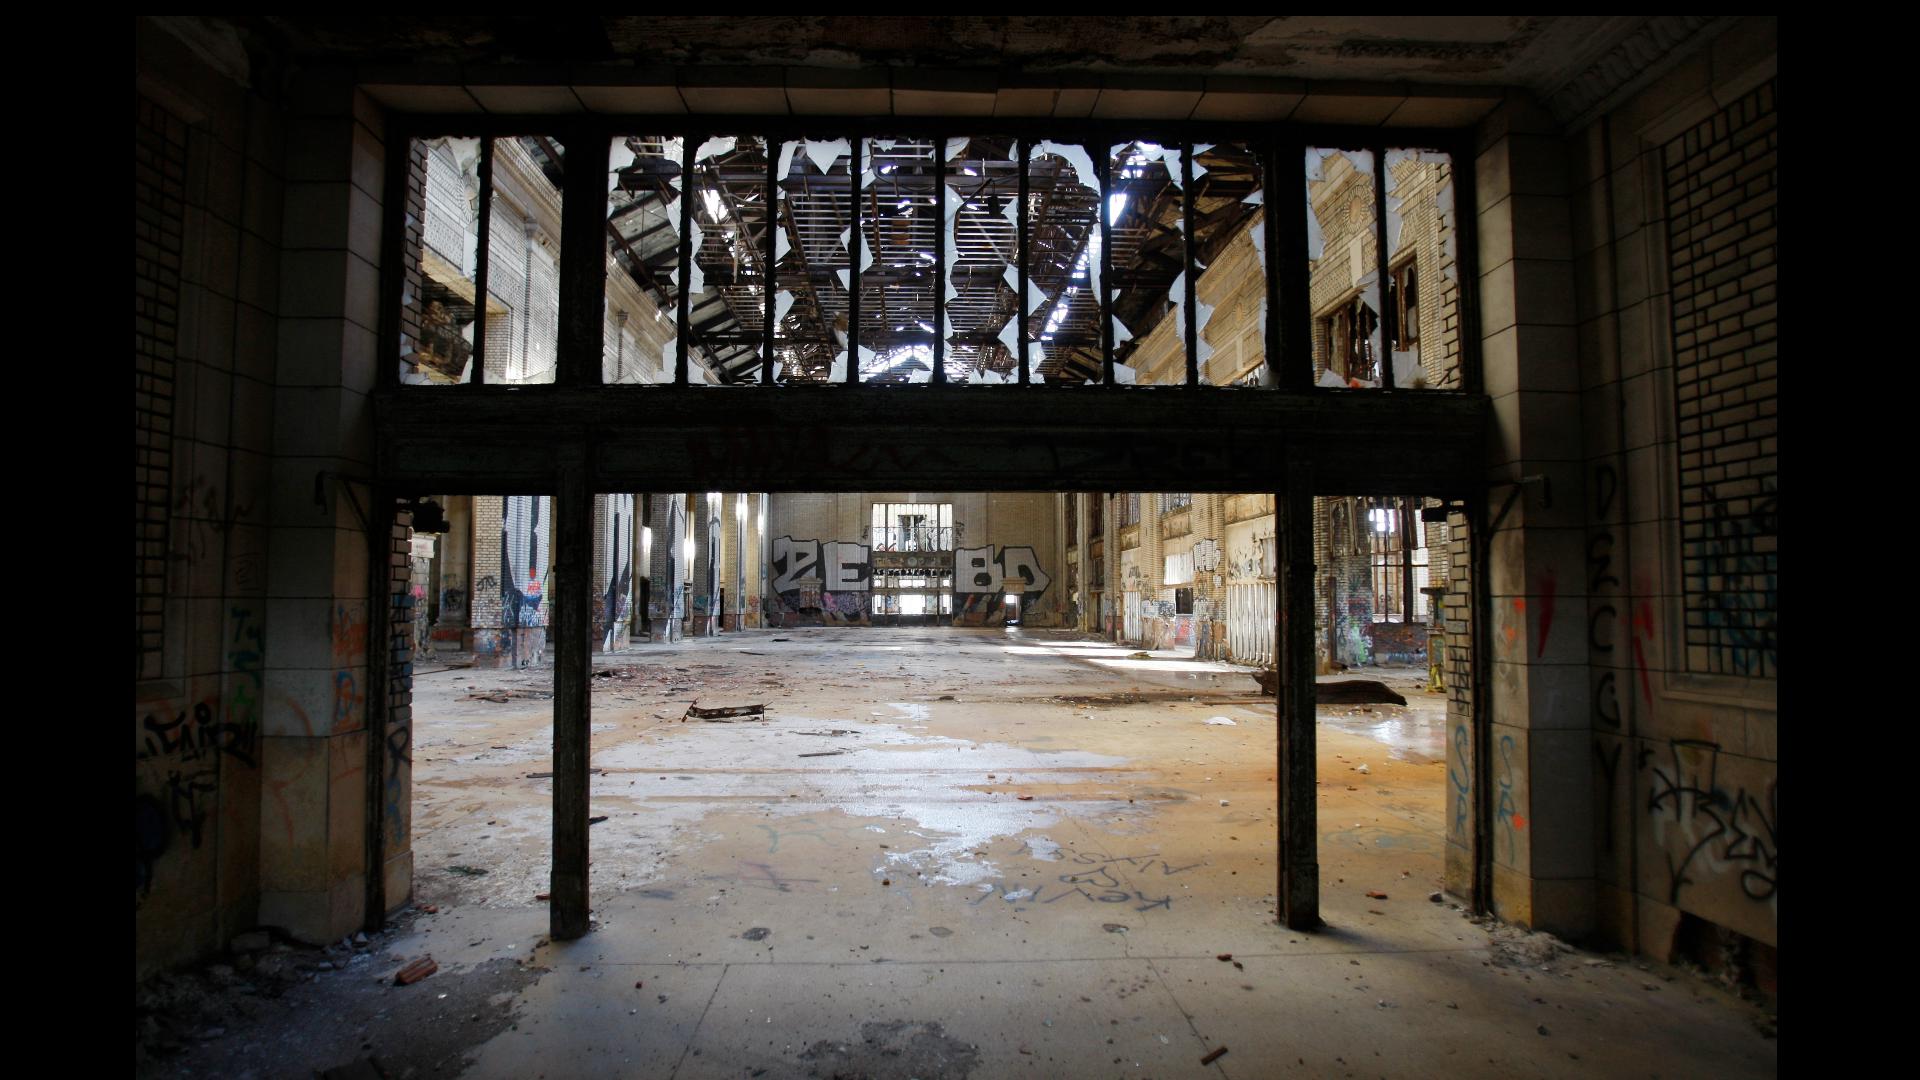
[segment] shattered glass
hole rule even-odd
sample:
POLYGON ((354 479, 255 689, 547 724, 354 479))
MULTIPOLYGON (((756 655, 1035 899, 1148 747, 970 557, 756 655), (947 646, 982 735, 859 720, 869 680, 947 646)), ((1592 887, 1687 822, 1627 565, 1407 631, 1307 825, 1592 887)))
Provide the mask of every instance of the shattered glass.
POLYGON ((471 378, 475 331, 476 292, 479 267, 479 215, 482 139, 443 137, 413 140, 410 145, 409 204, 405 223, 400 379, 404 385, 430 385, 468 382, 471 378))
POLYGON ((937 195, 934 156, 946 148, 926 139, 869 138, 866 142, 858 210, 862 241, 860 278, 859 377, 861 382, 922 383, 931 381, 934 358, 937 229, 942 228, 942 201, 937 195))
POLYGON ((487 245, 486 324, 483 343, 486 383, 496 385, 552 384, 557 374, 559 326, 559 284, 564 148, 556 138, 534 135, 492 138, 492 197, 487 245))
POLYGON ((682 179, 684 139, 654 135, 615 137, 610 150, 607 214, 607 271, 603 342, 603 381, 608 384, 673 384, 677 357, 676 328, 678 321, 682 179))
POLYGON ((1371 389, 1383 385, 1382 292, 1376 233, 1378 208, 1374 193, 1374 154, 1370 151, 1308 147, 1305 154, 1309 273, 1309 304, 1313 320, 1313 355, 1315 386, 1371 389))
POLYGON ((1115 379, 1118 383, 1185 386, 1187 379, 1187 299, 1185 209, 1182 146, 1137 141, 1112 144, 1109 151, 1111 165, 1108 208, 1111 225, 1115 379))
POLYGON ((852 146, 847 138, 825 140, 811 139, 785 142, 777 163, 775 255, 776 382, 845 382, 848 332, 851 226, 853 209, 852 146))
POLYGON ((769 249, 767 170, 769 165, 767 142, 759 136, 707 136, 696 145, 692 186, 691 244, 694 255, 687 285, 690 301, 688 382, 693 385, 755 384, 762 380, 769 249))
POLYGON ((1450 155, 1440 151, 1396 147, 1385 154, 1386 224, 1389 255, 1388 300, 1394 314, 1393 375, 1396 389, 1459 389, 1461 385, 1461 353, 1453 167, 1450 155))
POLYGON ((945 377, 949 383, 983 385, 1018 383, 1019 377, 1017 336, 1018 204, 1020 148, 1012 139, 979 137, 948 140, 946 169, 945 256, 945 377))
MULTIPOLYGON (((1101 325, 1102 253, 1101 196, 1099 176, 1086 146, 1043 140, 1035 144, 1028 166, 1029 243, 1026 254, 1028 275, 1026 335, 1029 351, 1029 381, 1035 383, 1097 384, 1102 380, 1103 340, 1101 325)), ((1009 286, 1017 288, 1018 272, 1009 266, 1002 276, 1009 286)))
POLYGON ((1192 198, 1195 224, 1194 253, 1198 370, 1200 386, 1271 386, 1274 382, 1266 357, 1267 299, 1264 188, 1259 153, 1245 143, 1199 144, 1194 146, 1192 198))

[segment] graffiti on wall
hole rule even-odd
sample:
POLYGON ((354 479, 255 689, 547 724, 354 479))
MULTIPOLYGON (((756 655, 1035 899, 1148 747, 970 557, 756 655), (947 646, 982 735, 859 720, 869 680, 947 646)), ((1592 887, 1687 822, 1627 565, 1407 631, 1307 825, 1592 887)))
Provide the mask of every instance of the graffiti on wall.
POLYGON ((508 628, 541 626, 545 624, 542 606, 550 567, 547 563, 548 517, 546 496, 508 496, 504 500, 501 546, 502 565, 500 574, 503 618, 508 628))
POLYGON ((1196 541, 1192 546, 1190 552, 1194 569, 1201 572, 1212 572, 1219 569, 1221 558, 1221 548, 1217 541, 1210 537, 1196 541))
POLYGON ((223 769, 258 769, 261 758, 261 707, 264 685, 264 637, 258 613, 251 606, 235 605, 229 607, 225 662, 228 673, 225 694, 212 687, 189 706, 177 700, 151 702, 142 709, 136 725, 135 765, 136 785, 136 897, 145 897, 151 889, 157 862, 180 843, 188 850, 200 850, 208 840, 210 815, 217 807, 223 769))
POLYGON ((1006 588, 1012 581, 1021 580, 1025 593, 1036 596, 1044 592, 1052 579, 1042 568, 1032 547, 1003 547, 996 558, 993 547, 976 548, 960 548, 956 553, 955 591, 961 593, 993 593, 1010 591, 1006 588))
POLYGON ((1613 466, 1604 463, 1596 467, 1593 478, 1595 497, 1594 520, 1601 525, 1589 533, 1586 553, 1589 600, 1587 642, 1590 659, 1597 674, 1593 685, 1591 711, 1601 724, 1614 731, 1622 727, 1621 692, 1617 676, 1622 669, 1630 671, 1641 701, 1647 708, 1653 705, 1648 659, 1657 626, 1652 603, 1644 599, 1634 601, 1620 593, 1623 582, 1616 572, 1615 537, 1607 523, 1618 497, 1618 476, 1613 466), (1625 656, 1617 656, 1620 623, 1625 622, 1625 656), (1630 609, 1623 614, 1621 604, 1630 609))
MULTIPOLYGON (((855 541, 823 541, 782 536, 773 540, 770 562, 771 590, 779 609, 796 613, 816 613, 835 621, 854 621, 868 617, 872 581, 871 546, 855 541)), ((954 609, 956 621, 965 622, 988 618, 999 612, 1003 594, 1020 591, 1029 605, 1053 582, 1031 546, 987 547, 957 549, 954 567, 954 609)))
POLYGON ((1777 912, 1777 778, 1770 765, 1763 766, 1764 776, 1749 777, 1755 784, 1733 783, 1723 773, 1722 746, 1707 740, 1672 739, 1664 756, 1652 745, 1638 750, 1638 770, 1646 780, 1647 800, 1644 809, 1650 820, 1650 841, 1663 853, 1668 874, 1668 902, 1680 907, 1686 890, 1720 886, 1716 893, 1726 895, 1731 884, 1748 901, 1768 904, 1777 912))
POLYGON ((771 589, 784 609, 791 612, 817 612, 829 621, 850 621, 866 618, 871 580, 870 547, 856 542, 825 542, 782 536, 773 541, 770 568, 772 575, 771 589))
POLYGON ((633 579, 633 523, 636 498, 630 494, 607 495, 607 526, 604 537, 605 547, 603 554, 607 583, 604 593, 596 598, 600 625, 605 647, 611 647, 629 614, 633 579))
POLYGON ((1695 669, 1742 676, 1777 677, 1777 496, 1775 479, 1763 476, 1758 500, 1718 498, 1713 484, 1703 488, 1708 519, 1700 536, 1686 539, 1686 598, 1689 646, 1707 645, 1706 662, 1695 669))

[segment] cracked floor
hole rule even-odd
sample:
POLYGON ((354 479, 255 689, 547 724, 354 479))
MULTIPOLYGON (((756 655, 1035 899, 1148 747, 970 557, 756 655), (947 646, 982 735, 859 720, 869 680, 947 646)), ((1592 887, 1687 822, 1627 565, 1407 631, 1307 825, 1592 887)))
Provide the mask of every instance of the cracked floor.
MULTIPOLYGON (((415 907, 357 969, 316 973, 301 991, 324 1003, 329 982, 362 988, 424 954, 440 966, 425 983, 377 989, 387 1025, 307 1047, 303 1067, 376 1066, 384 1075, 774 1077, 1431 1075, 1602 1076, 1772 1075, 1778 1045, 1759 1031, 1760 1010, 1698 977, 1473 921, 1440 891, 1447 793, 1444 697, 1423 692, 1424 670, 1367 669, 1407 697, 1408 706, 1322 706, 1318 716, 1323 930, 1305 935, 1275 925, 1275 723, 1246 669, 1129 649, 1054 630, 828 629, 743 632, 595 657, 591 814, 593 934, 572 943, 546 941, 551 751, 551 668, 501 672, 423 665, 414 687, 415 907), (498 974, 503 961, 531 974, 495 994, 502 1016, 428 1059, 408 1030, 468 1020, 431 995, 498 974), (765 720, 684 720, 692 706, 766 705, 765 720)), ((275 1062, 267 1029, 228 1037, 275 1062)), ((223 1072, 244 1076, 252 1060, 235 1049, 223 1072)))

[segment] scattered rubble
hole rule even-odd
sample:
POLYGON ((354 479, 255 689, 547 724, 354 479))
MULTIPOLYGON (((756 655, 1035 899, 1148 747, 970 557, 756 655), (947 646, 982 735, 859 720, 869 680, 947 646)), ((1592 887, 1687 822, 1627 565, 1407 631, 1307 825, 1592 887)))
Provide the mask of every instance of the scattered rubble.
POLYGON ((737 719, 750 719, 765 720, 765 704, 752 704, 718 707, 701 707, 696 704, 689 707, 683 720, 687 718, 713 722, 731 722, 737 719))

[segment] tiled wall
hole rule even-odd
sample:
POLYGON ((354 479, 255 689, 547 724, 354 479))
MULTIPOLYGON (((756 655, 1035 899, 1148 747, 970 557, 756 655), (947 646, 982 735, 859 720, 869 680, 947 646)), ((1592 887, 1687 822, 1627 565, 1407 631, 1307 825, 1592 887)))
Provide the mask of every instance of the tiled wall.
POLYGON ((136 624, 135 742, 137 976, 203 954, 252 924, 260 893, 262 777, 271 764, 269 700, 264 678, 269 646, 269 482, 274 426, 275 327, 282 181, 276 105, 216 71, 173 36, 144 21, 136 24, 135 152, 136 624))
POLYGON ((1589 597, 1587 714, 1593 789, 1596 930, 1608 939, 1659 957, 1669 955, 1685 915, 1731 930, 1764 947, 1777 946, 1777 541, 1776 22, 1749 17, 1569 140, 1586 480, 1585 589, 1589 597))

